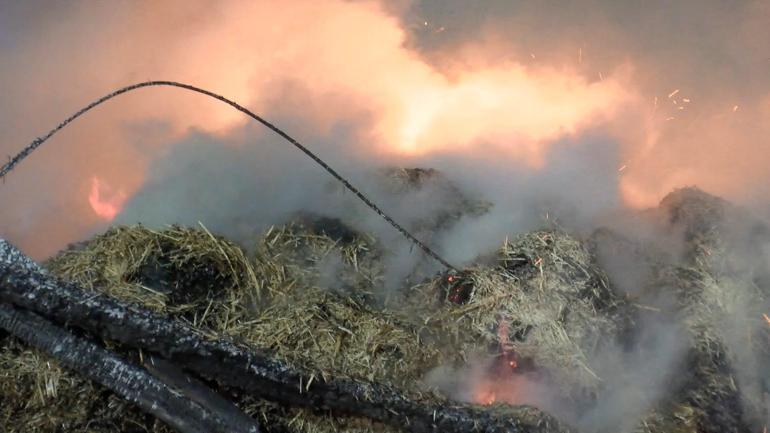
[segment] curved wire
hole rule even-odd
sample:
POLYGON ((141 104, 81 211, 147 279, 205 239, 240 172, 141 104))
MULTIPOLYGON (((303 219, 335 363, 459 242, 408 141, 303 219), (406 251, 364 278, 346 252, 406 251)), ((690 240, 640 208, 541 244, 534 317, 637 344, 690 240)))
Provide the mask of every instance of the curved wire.
POLYGON ((207 90, 187 84, 171 81, 147 81, 123 87, 92 102, 66 119, 53 129, 43 136, 36 138, 20 152, 9 160, 0 170, 0 178, 4 179, 11 170, 49 138, 73 121, 91 109, 117 96, 143 87, 162 86, 170 86, 185 89, 211 97, 227 104, 262 124, 289 142, 308 156, 359 198, 363 202, 385 220, 405 237, 420 248, 426 254, 444 266, 449 270, 456 271, 457 269, 401 226, 343 177, 310 150, 276 126, 237 103, 225 97, 207 90))

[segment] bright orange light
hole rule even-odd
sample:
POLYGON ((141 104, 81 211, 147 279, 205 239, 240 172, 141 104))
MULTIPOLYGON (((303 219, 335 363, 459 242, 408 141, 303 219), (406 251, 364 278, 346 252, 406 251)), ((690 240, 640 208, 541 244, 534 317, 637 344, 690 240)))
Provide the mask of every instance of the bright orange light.
POLYGON ((494 390, 489 389, 485 389, 482 385, 475 391, 473 401, 478 404, 485 405, 490 405, 496 402, 497 396, 494 390))
POLYGON ((126 198, 125 192, 121 190, 115 191, 96 177, 92 177, 90 193, 88 199, 93 212, 102 219, 109 221, 113 220, 121 210, 126 198))
MULTIPOLYGON (((625 205, 632 207, 651 207, 675 187, 694 185, 732 199, 741 194, 750 195, 766 180, 770 151, 762 144, 769 131, 770 93, 740 100, 728 89, 693 95, 697 83, 657 82, 668 76, 654 73, 661 63, 633 57, 598 65, 583 55, 583 49, 566 41, 564 47, 574 59, 573 64, 558 62, 558 52, 538 52, 534 62, 528 49, 511 38, 483 32, 430 54, 416 48, 401 18, 379 1, 295 0, 276 8, 272 2, 218 2, 212 14, 211 2, 188 0, 182 9, 175 2, 129 3, 120 8, 105 8, 95 17, 91 8, 75 11, 65 24, 43 28, 8 63, 15 88, 36 89, 11 98, 30 107, 49 107, 45 113, 21 114, 7 122, 18 126, 18 142, 40 126, 24 118, 57 119, 62 113, 51 100, 50 71, 73 85, 55 88, 57 100, 72 108, 89 95, 98 95, 121 84, 157 77, 187 82, 226 95, 272 120, 293 119, 304 128, 301 140, 311 147, 341 125, 355 124, 356 140, 337 150, 367 161, 409 165, 432 163, 431 155, 498 161, 514 169, 523 164, 544 170, 553 143, 579 142, 582 132, 613 137, 622 163, 616 180, 625 205), (43 62, 34 72, 22 66, 32 62, 43 62), (77 28, 88 27, 98 38, 77 28)), ((69 209, 109 220, 116 216, 126 198, 142 187, 150 161, 162 154, 164 144, 176 142, 192 129, 219 136, 234 134, 249 120, 230 107, 173 89, 156 89, 124 97, 56 139, 76 153, 69 161, 76 172, 110 172, 110 182, 121 185, 122 191, 112 193, 98 180, 91 182, 90 208, 69 209), (89 145, 110 148, 111 157, 96 161, 89 145), (164 125, 160 128, 141 128, 143 146, 135 146, 137 128, 122 125, 164 125)), ((24 247, 48 254, 88 233, 90 228, 56 226, 60 239, 29 234, 24 247)), ((64 203, 75 203, 62 189, 57 196, 64 203)), ((440 22, 423 26, 441 33, 440 22)))
POLYGON ((548 143, 557 138, 575 133, 607 118, 626 101, 626 94, 616 80, 590 84, 578 75, 568 71, 555 71, 546 69, 531 71, 518 63, 499 67, 484 67, 458 72, 456 79, 451 82, 439 74, 429 73, 401 83, 393 89, 394 98, 383 112, 382 135, 389 141, 388 150, 408 155, 459 151, 472 152, 478 155, 485 151, 493 151, 503 157, 537 166, 541 165, 548 148, 548 143))

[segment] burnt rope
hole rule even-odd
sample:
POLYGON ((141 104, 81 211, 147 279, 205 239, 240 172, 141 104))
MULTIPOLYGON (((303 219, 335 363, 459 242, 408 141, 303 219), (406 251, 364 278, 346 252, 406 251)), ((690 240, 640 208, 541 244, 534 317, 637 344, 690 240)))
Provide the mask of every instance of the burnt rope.
POLYGON ((234 405, 226 410, 211 411, 206 405, 189 398, 142 369, 129 363, 117 355, 82 337, 78 337, 34 313, 17 308, 0 302, 0 329, 4 329, 22 341, 48 354, 64 366, 93 381, 97 382, 138 407, 145 412, 154 416, 163 421, 180 433, 260 433, 257 422, 237 410, 234 405), (238 412, 238 417, 233 416, 234 411, 238 412))
POLYGON ((53 135, 73 121, 91 109, 117 96, 143 87, 168 86, 185 89, 211 97, 227 104, 262 124, 289 142, 313 160, 354 194, 365 204, 398 231, 407 239, 417 246, 426 254, 451 271, 457 271, 457 268, 453 266, 424 243, 410 233, 388 215, 378 206, 369 199, 346 179, 305 146, 279 128, 241 105, 225 97, 207 90, 187 84, 170 81, 147 81, 123 87, 92 102, 66 119, 45 135, 35 139, 0 169, 0 179, 2 179, 22 161, 53 135))

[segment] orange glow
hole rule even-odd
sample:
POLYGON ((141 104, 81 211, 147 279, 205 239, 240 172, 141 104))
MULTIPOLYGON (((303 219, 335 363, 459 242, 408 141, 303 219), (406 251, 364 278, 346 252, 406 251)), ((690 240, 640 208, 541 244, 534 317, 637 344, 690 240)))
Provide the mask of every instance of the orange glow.
POLYGON ((627 97, 618 82, 589 83, 570 71, 529 70, 520 65, 513 64, 502 67, 490 67, 458 73, 455 81, 451 82, 434 75, 432 79, 405 85, 394 94, 401 95, 384 114, 382 129, 383 135, 388 138, 390 150, 411 155, 444 152, 495 152, 506 158, 523 161, 535 166, 541 165, 549 142, 559 137, 572 134, 608 118, 627 97), (396 131, 395 135, 385 131, 396 131))
POLYGON ((490 405, 495 403, 524 404, 528 403, 528 398, 532 398, 537 392, 533 384, 521 379, 492 375, 475 378, 471 384, 471 402, 482 405, 490 405))
POLYGON ((105 220, 109 221, 113 220, 120 211, 127 198, 125 192, 121 190, 115 191, 96 177, 92 177, 90 193, 88 199, 91 208, 96 215, 105 220))
POLYGON ((494 391, 487 389, 483 389, 483 387, 479 387, 479 389, 474 393, 474 397, 473 401, 478 404, 485 405, 490 405, 496 402, 497 398, 496 394, 494 391))
MULTIPOLYGON (((606 47, 593 45, 589 51, 567 39, 553 40, 553 51, 524 46, 527 39, 481 32, 436 53, 421 52, 403 18, 394 15, 384 1, 297 0, 275 7, 274 1, 216 2, 171 0, 166 2, 126 2, 117 7, 75 8, 59 24, 42 27, 8 58, 5 74, 13 83, 5 96, 15 104, 6 122, 16 126, 6 133, 7 153, 56 122, 88 99, 125 84, 150 79, 170 79, 190 83, 225 95, 284 127, 283 120, 292 118, 306 130, 299 138, 311 147, 340 125, 355 125, 357 142, 340 151, 361 160, 411 165, 431 162, 431 156, 468 158, 505 164, 513 171, 522 167, 545 170, 555 142, 572 137, 579 146, 585 132, 616 142, 619 171, 616 181, 624 205, 636 208, 652 206, 675 187, 694 185, 732 199, 749 196, 766 183, 770 152, 763 139, 769 135, 770 95, 759 92, 752 98, 700 85, 698 76, 689 81, 659 73, 660 64, 631 51, 603 64, 592 63, 606 47), (570 62, 559 62, 558 51, 569 52, 570 62)), ((55 138, 68 150, 73 172, 110 173, 110 182, 121 186, 123 193, 108 194, 104 186, 91 180, 90 208, 70 199, 74 193, 56 185, 56 196, 81 223, 80 227, 45 221, 51 230, 30 229, 19 235, 21 246, 40 258, 91 232, 94 213, 104 220, 114 218, 125 200, 145 185, 149 163, 194 129, 219 137, 236 137, 248 120, 230 107, 173 89, 145 89, 100 108, 55 138), (38 234, 56 232, 56 241, 38 234)), ((441 22, 416 22, 439 38, 451 37, 441 22)), ((43 151, 36 157, 42 166, 59 163, 56 154, 43 151)), ((614 35, 606 23, 597 23, 598 32, 614 35)), ((740 37, 754 32, 736 32, 735 47, 744 42, 740 37)))

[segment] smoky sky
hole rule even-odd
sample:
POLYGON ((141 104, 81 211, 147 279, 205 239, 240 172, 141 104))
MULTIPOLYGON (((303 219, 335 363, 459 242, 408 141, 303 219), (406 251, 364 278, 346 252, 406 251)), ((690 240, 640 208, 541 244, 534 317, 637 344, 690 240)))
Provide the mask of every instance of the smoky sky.
MULTIPOLYGON (((462 1, 330 2, 180 3, 0 2, 0 70, 2 151, 10 155, 88 101, 118 86, 147 79, 177 79, 220 91, 278 123, 381 202, 392 214, 408 221, 424 211, 382 195, 372 172, 383 166, 437 167, 469 195, 495 203, 490 215, 463 221, 431 241, 455 260, 470 260, 509 234, 533 228, 547 215, 567 226, 584 227, 613 208, 650 206, 675 187, 694 185, 736 201, 762 208, 768 199, 763 183, 770 179, 766 120, 770 112, 770 6, 760 1, 635 2, 588 1, 556 2, 462 1), (412 154, 389 151, 401 144, 401 116, 408 112, 407 131, 423 127, 414 144, 431 150, 412 154), (515 94, 498 107, 473 106, 506 91, 508 84, 526 94, 529 85, 541 89, 517 106, 515 94), (456 100, 440 95, 447 89, 457 90, 456 100), (458 242, 470 242, 474 248, 457 249, 458 242), (478 125, 459 127, 468 118, 478 125)), ((1 234, 40 258, 109 226, 90 210, 88 197, 93 177, 129 197, 115 222, 153 225, 209 223, 222 233, 256 232, 300 209, 331 214, 386 238, 389 231, 350 197, 329 186, 331 179, 287 143, 214 103, 162 88, 124 97, 94 111, 58 135, 15 170, 2 187, 1 234)))

